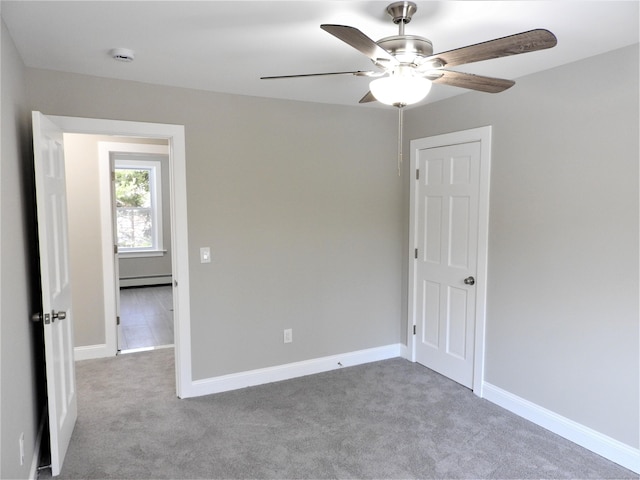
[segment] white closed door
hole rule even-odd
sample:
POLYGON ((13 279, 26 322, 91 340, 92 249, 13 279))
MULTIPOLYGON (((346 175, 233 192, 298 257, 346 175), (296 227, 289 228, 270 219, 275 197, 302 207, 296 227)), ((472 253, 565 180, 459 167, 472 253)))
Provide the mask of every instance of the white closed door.
POLYGON ((40 264, 41 270, 42 311, 40 317, 44 330, 49 426, 52 476, 59 475, 77 418, 77 402, 73 342, 73 317, 69 265, 65 170, 62 131, 45 116, 37 112, 33 112, 34 167, 35 173, 40 264))
POLYGON ((478 227, 478 208, 481 143, 477 141, 467 143, 424 149, 417 151, 417 166, 419 173, 416 190, 416 245, 414 275, 415 309, 415 357, 418 362, 444 375, 469 388, 473 388, 476 303, 476 286, 478 227))

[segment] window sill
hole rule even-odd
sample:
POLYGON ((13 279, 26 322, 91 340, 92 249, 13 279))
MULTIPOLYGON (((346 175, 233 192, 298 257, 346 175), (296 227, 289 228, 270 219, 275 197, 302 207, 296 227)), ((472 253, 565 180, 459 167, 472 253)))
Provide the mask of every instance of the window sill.
POLYGON ((164 256, 167 252, 167 250, 148 250, 146 251, 125 251, 119 252, 119 258, 136 258, 155 257, 164 256))

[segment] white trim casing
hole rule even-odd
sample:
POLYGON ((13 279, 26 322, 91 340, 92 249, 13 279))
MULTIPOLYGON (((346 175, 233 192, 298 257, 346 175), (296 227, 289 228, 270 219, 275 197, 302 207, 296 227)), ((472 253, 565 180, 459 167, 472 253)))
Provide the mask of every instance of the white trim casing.
POLYGON ((119 251, 119 258, 140 258, 157 257, 161 257, 167 253, 166 248, 161 250, 157 250, 135 251, 119 251))
POLYGON ((573 442, 626 468, 640 474, 640 450, 623 443, 538 405, 526 400, 487 382, 484 382, 484 398, 501 407, 573 442))
MULTIPOLYGON (((489 212, 492 126, 485 126, 472 129, 450 133, 410 141, 410 176, 417 170, 418 151, 424 149, 479 141, 481 145, 480 170, 480 187, 478 201, 478 231, 476 285, 476 312, 473 390, 476 395, 483 396, 484 374, 487 280, 489 212)), ((410 217, 409 248, 408 309, 407 342, 408 354, 407 359, 416 362, 416 345, 413 327, 416 323, 415 263, 412 253, 417 244, 417 209, 415 205, 416 199, 416 180, 410 179, 410 217)))
POLYGON ((401 357, 409 361, 413 361, 411 358, 412 353, 407 345, 401 344, 400 357, 401 357))
MULTIPOLYGON (((136 158, 138 155, 132 156, 131 153, 138 153, 137 144, 130 144, 131 151, 123 152, 122 158, 120 158, 119 152, 109 151, 112 156, 114 170, 147 170, 149 173, 149 179, 151 203, 152 226, 151 230, 153 243, 152 247, 148 247, 144 248, 138 247, 131 248, 127 247, 122 247, 118 250, 121 258, 152 256, 162 256, 164 251, 163 227, 162 184, 162 162, 155 156, 147 156, 147 158, 136 158)), ((165 155, 168 157, 168 148, 167 146, 165 155)), ((116 203, 116 213, 118 208, 116 203)))
POLYGON ((83 133, 87 134, 159 138, 168 139, 170 152, 170 198, 172 241, 172 271, 175 283, 173 300, 174 304, 174 322, 176 381, 177 396, 182 397, 183 391, 191 385, 191 354, 189 272, 186 175, 186 150, 184 125, 177 125, 61 116, 50 116, 48 117, 66 133, 83 133))
POLYGON ((29 480, 37 480, 39 476, 38 473, 41 459, 42 449, 41 447, 45 425, 47 422, 47 406, 45 405, 42 409, 41 413, 40 418, 39 426, 36 438, 34 444, 33 455, 30 468, 29 475, 29 480))
POLYGON ((74 347, 74 360, 78 361, 101 358, 110 357, 115 356, 116 353, 113 350, 113 345, 106 344, 99 344, 86 346, 82 346, 74 347))
POLYGON ((305 376, 357 365, 393 358, 401 357, 402 344, 393 344, 385 346, 340 354, 281 365, 193 381, 188 391, 182 398, 193 397, 217 393, 305 376))

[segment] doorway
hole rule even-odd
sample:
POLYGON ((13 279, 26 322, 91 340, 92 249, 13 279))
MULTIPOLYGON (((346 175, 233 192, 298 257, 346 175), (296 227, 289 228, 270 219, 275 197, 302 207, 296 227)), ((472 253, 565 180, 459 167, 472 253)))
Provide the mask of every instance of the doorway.
POLYGON ((415 173, 415 181, 411 181, 410 204, 410 250, 412 254, 409 269, 409 344, 412 359, 471 389, 481 397, 484 372, 484 348, 488 231, 489 185, 491 143, 491 126, 411 141, 411 171, 415 173))
MULTIPOLYGON (((180 399, 188 396, 191 385, 189 291, 186 210, 186 183, 184 127, 180 126, 69 117, 45 116, 35 110, 32 114, 34 147, 34 167, 38 208, 38 221, 42 229, 38 251, 43 260, 42 291, 43 310, 38 316, 44 324, 44 348, 47 366, 47 388, 49 419, 49 435, 52 475, 59 474, 77 417, 77 403, 73 338, 75 311, 72 301, 73 294, 69 263, 69 249, 66 198, 69 190, 66 185, 64 139, 64 133, 81 133, 165 138, 168 142, 172 153, 169 158, 171 174, 171 207, 172 243, 176 251, 172 263, 174 275, 173 298, 176 305, 174 320, 180 341, 176 342, 175 354, 176 392, 180 399)), ((111 228, 106 228, 93 239, 92 244, 105 245, 99 239, 113 239, 111 228)), ((103 266, 108 270, 114 266, 112 249, 103 250, 103 266)), ((115 331, 104 322, 105 343, 114 343, 115 331)), ((95 268, 96 262, 88 262, 87 269, 95 268)), ((113 282, 107 282, 113 291, 113 282)))
MULTIPOLYGON (((176 378, 176 393, 179 398, 187 397, 192 384, 191 371, 190 314, 189 287, 188 240, 186 195, 186 168, 184 127, 179 125, 159 124, 71 117, 47 116, 64 133, 79 133, 96 135, 161 139, 168 143, 170 152, 169 166, 171 182, 170 204, 171 210, 172 278, 172 296, 174 311, 174 335, 176 378)), ((117 346, 117 335, 115 307, 109 312, 111 302, 102 302, 107 318, 113 318, 113 325, 104 322, 103 344, 90 346, 87 358, 116 355, 117 346)), ((99 219, 107 227, 99 229, 94 242, 111 247, 101 251, 103 272, 110 273, 110 278, 114 278, 113 232, 109 217, 99 219)), ((115 298, 115 282, 104 282, 104 292, 110 291, 111 298, 115 298)), ((109 188, 100 188, 100 197, 110 197, 109 188)), ((89 269, 96 259, 84 267, 89 269)), ((76 348, 76 359, 79 352, 76 348)))
POLYGON ((109 356, 122 352, 173 345, 172 261, 169 146, 166 139, 142 138, 64 133, 70 250, 69 255, 71 279, 75 286, 74 305, 77 311, 75 326, 75 348, 77 360, 109 356), (112 254, 113 268, 101 268, 98 258, 112 254), (117 330, 115 352, 110 342, 105 342, 106 332, 117 330), (153 295, 152 289, 161 289, 162 295, 153 295), (109 230, 113 236, 107 240, 109 230))
POLYGON ((109 166, 108 175, 101 175, 101 181, 107 181, 110 192, 109 198, 102 197, 101 214, 103 218, 110 217, 113 235, 114 257, 114 279, 104 277, 104 282, 114 282, 116 297, 117 350, 121 353, 126 353, 173 346, 174 334, 172 273, 171 193, 169 162, 169 147, 166 141, 155 139, 131 139, 112 141, 98 140, 99 166, 109 166))

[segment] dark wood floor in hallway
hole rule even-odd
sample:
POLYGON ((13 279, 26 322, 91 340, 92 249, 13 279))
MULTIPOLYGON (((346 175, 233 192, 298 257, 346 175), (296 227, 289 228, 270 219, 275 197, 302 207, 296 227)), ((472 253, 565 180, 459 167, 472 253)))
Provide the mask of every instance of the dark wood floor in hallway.
POLYGON ((120 303, 121 333, 119 341, 119 350, 124 350, 171 345, 174 341, 173 309, 172 300, 172 287, 168 285, 146 287, 124 288, 120 289, 120 303))

